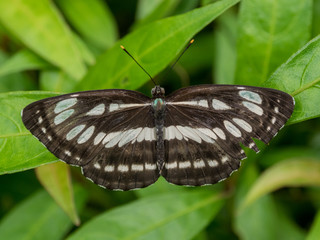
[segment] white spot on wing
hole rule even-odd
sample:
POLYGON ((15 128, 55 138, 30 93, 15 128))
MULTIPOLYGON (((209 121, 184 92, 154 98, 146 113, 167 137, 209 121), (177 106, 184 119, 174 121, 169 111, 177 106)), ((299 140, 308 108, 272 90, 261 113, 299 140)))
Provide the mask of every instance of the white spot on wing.
POLYGON ((251 148, 252 149, 255 145, 255 143, 253 142, 248 145, 250 149, 251 148))
POLYGON ((110 133, 103 139, 102 144, 105 144, 109 142, 117 136, 121 134, 121 132, 119 131, 115 132, 112 132, 110 133))
POLYGON ((201 138, 199 136, 191 127, 187 126, 176 126, 179 131, 181 132, 183 136, 189 139, 191 139, 199 143, 201 143, 201 138))
POLYGON ((118 104, 113 103, 109 105, 109 112, 111 112, 115 111, 119 109, 119 104, 118 104))
POLYGON ((143 140, 150 141, 154 141, 156 139, 155 136, 155 128, 152 128, 146 127, 142 129, 139 134, 137 138, 137 139, 138 142, 142 142, 143 140))
POLYGON ((205 167, 205 164, 203 160, 197 160, 193 162, 194 167, 197 168, 201 168, 205 167))
POLYGON ((260 104, 262 103, 262 100, 259 94, 255 93, 255 92, 243 90, 244 91, 239 91, 239 95, 243 98, 252 102, 260 104))
POLYGON ((70 130, 66 136, 66 138, 69 142, 71 140, 79 134, 85 127, 85 125, 79 125, 75 127, 71 130, 70 130))
POLYGON ((223 156, 221 159, 221 161, 223 164, 227 162, 229 159, 227 156, 223 156))
POLYGON ((207 161, 209 166, 212 167, 217 167, 219 165, 218 161, 214 160, 209 160, 207 161))
POLYGON ((198 103, 198 105, 204 107, 208 108, 209 106, 208 105, 208 101, 206 100, 200 100, 198 103))
POLYGON ((276 121, 276 118, 274 117, 272 117, 271 121, 273 125, 276 121))
POLYGON ((225 127, 229 133, 230 133, 234 136, 237 137, 241 137, 241 131, 234 125, 230 122, 226 120, 224 120, 224 123, 223 121, 225 127))
POLYGON ((113 147, 118 144, 118 143, 126 133, 126 131, 122 132, 116 132, 108 134, 103 141, 103 143, 106 142, 108 143, 104 146, 107 148, 109 148, 113 147), (105 140, 107 139, 108 141, 105 140))
POLYGON ((143 171, 144 168, 142 164, 132 164, 131 169, 134 171, 143 171))
POLYGON ((166 163, 165 165, 166 169, 172 169, 177 168, 177 161, 170 163, 166 163))
POLYGON ((204 136, 200 136, 203 140, 207 142, 211 143, 215 142, 212 140, 215 139, 216 141, 217 137, 214 133, 214 132, 207 128, 197 128, 197 130, 204 134, 208 137, 209 137, 209 139, 205 138, 202 137, 204 136))
POLYGON ((81 144, 86 142, 90 139, 94 132, 95 128, 94 126, 91 126, 83 132, 80 136, 77 141, 78 144, 81 144))
POLYGON ((212 107, 216 110, 227 110, 232 108, 225 103, 217 99, 212 99, 212 107))
POLYGON ((101 169, 101 168, 100 164, 96 162, 95 164, 94 162, 94 167, 97 169, 101 169))
POLYGON ((98 105, 89 111, 86 115, 91 116, 102 115, 105 111, 105 104, 100 104, 98 105))
POLYGON ((172 105, 176 105, 197 106, 208 108, 209 107, 208 105, 208 101, 204 99, 200 100, 187 101, 175 102, 167 102, 166 104, 172 105))
POLYGON ((135 139, 140 132, 141 132, 142 128, 140 127, 140 128, 132 129, 125 131, 128 133, 124 134, 124 136, 119 142, 118 146, 121 147, 126 144, 130 142, 135 139))
POLYGON ((119 104, 113 103, 109 105, 109 112, 111 112, 127 108, 140 107, 146 106, 150 105, 150 103, 142 104, 119 104))
POLYGON ((69 109, 71 110, 67 110, 62 112, 55 117, 54 120, 55 125, 57 125, 61 123, 67 119, 74 113, 74 109, 69 109))
POLYGON ((129 170, 129 169, 128 165, 119 165, 118 167, 118 171, 123 172, 128 172, 129 170))
POLYGON ((66 99, 61 101, 57 103, 55 108, 54 111, 57 114, 73 106, 77 103, 77 98, 69 98, 71 99, 66 99))
POLYGON ((252 112, 260 116, 264 115, 263 114, 263 109, 255 104, 250 102, 244 101, 241 103, 248 109, 252 112))
POLYGON ((115 168, 114 165, 106 165, 104 169, 105 172, 113 172, 115 168))
POLYGON ((247 132, 252 132, 252 129, 251 125, 247 122, 241 119, 237 118, 233 118, 232 120, 239 126, 247 132))
POLYGON ((46 129, 43 127, 42 126, 41 131, 45 134, 46 133, 46 129))
POLYGON ((66 149, 65 153, 67 156, 71 156, 71 152, 67 150, 66 149))
POLYGON ((43 118, 40 116, 38 119, 38 123, 41 124, 43 122, 43 118))
POLYGON ((213 129, 214 133, 216 133, 216 135, 220 138, 224 140, 226 140, 226 136, 222 129, 221 129, 217 127, 213 129))
POLYGON ((101 133, 98 133, 94 140, 94 145, 95 145, 99 144, 106 135, 107 134, 103 132, 99 132, 101 133))
POLYGON ((52 141, 52 137, 49 135, 48 134, 47 139, 50 141, 52 141))
POLYGON ((277 107, 274 108, 275 113, 279 113, 279 108, 277 107))
POLYGON ((164 139, 167 140, 175 139, 175 138, 179 140, 182 140, 183 138, 182 134, 180 132, 176 127, 172 125, 172 126, 165 127, 164 130, 164 139))
POLYGON ((157 166, 156 168, 156 164, 153 164, 145 163, 145 169, 148 170, 156 170, 157 166))
POLYGON ((190 168, 191 166, 191 162, 189 161, 185 161, 183 162, 179 162, 179 168, 183 169, 184 168, 190 168))

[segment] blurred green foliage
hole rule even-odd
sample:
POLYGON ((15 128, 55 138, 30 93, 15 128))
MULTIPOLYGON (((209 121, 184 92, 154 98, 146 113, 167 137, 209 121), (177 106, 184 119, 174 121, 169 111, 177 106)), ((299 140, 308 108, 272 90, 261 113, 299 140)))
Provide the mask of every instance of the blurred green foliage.
POLYGON ((196 240, 215 239, 320 239, 320 122, 318 118, 320 114, 320 7, 320 0, 201 0, 51 0, 0 0, 0 200, 0 239, 192 239, 196 240), (240 170, 225 181, 212 186, 193 188, 173 186, 161 179, 153 185, 145 189, 128 192, 114 192, 103 189, 86 180, 78 169, 57 161, 23 126, 19 112, 31 102, 58 94, 80 90, 111 88, 121 88, 137 90, 149 95, 152 84, 145 73, 119 48, 120 44, 124 46, 165 89, 167 93, 185 86, 206 83, 255 85, 279 89, 295 96, 296 106, 290 122, 267 147, 259 144, 262 151, 257 155, 246 149, 248 159, 244 161, 240 170), (196 40, 172 71, 167 72, 165 79, 162 73, 174 60, 192 38, 196 40))

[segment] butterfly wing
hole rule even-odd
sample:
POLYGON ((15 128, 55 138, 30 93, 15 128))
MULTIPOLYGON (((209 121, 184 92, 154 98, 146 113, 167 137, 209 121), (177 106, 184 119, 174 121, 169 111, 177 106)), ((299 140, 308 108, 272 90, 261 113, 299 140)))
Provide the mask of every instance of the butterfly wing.
POLYGON ((166 153, 166 164, 161 173, 169 182, 181 185, 202 185, 215 183, 227 177, 240 166, 240 160, 245 158, 246 156, 240 144, 250 148, 257 152, 259 151, 252 138, 258 139, 267 143, 276 135, 290 117, 294 108, 294 99, 288 94, 277 90, 257 87, 226 85, 200 85, 177 90, 166 98, 166 114, 164 134, 166 153))
POLYGON ((137 92, 124 90, 103 90, 99 91, 89 91, 63 95, 38 101, 27 106, 22 113, 22 118, 26 128, 44 144, 55 156, 69 164, 81 166, 85 176, 100 185, 112 189, 126 190, 148 186, 158 180, 159 174, 155 164, 156 160, 154 155, 155 149, 154 123, 150 105, 151 99, 137 92))

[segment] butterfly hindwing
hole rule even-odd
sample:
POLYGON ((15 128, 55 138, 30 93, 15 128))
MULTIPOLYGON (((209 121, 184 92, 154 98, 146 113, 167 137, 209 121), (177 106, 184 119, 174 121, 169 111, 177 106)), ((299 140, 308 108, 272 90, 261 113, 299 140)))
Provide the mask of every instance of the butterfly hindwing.
POLYGON ((35 136, 58 158, 70 164, 82 167, 85 175, 98 184, 113 189, 129 189, 147 186, 157 180, 159 174, 155 166, 156 159, 154 155, 155 147, 155 138, 152 134, 154 127, 152 116, 150 112, 150 98, 134 91, 118 90, 101 90, 76 93, 45 99, 28 105, 22 112, 22 120, 29 131, 35 136))
POLYGON ((252 138, 268 143, 291 116, 294 105, 294 100, 290 95, 276 90, 264 88, 228 85, 199 85, 178 90, 166 98, 166 114, 164 136, 166 147, 167 166, 163 171, 164 177, 170 182, 182 185, 198 185, 211 184, 227 177, 240 166, 240 160, 246 157, 240 144, 250 148, 258 152, 258 149, 252 138))

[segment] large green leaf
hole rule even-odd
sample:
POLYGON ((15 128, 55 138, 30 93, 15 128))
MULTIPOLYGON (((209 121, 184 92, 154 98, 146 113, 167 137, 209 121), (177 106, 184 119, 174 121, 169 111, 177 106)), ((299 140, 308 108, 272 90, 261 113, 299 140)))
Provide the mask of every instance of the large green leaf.
POLYGON ((320 239, 320 211, 318 210, 310 232, 309 233, 306 238, 306 240, 316 240, 320 239))
MULTIPOLYGON (((16 91, 23 90, 28 90, 35 89, 36 85, 34 81, 28 76, 24 74, 18 73, 14 73, 16 74, 12 74, 5 76, 0 77, 0 92, 16 91)), ((2 69, 1 65, 6 63, 10 58, 7 54, 0 50, 0 69, 2 69)))
POLYGON ((234 84, 234 78, 236 66, 236 41, 237 35, 236 31, 237 21, 235 13, 230 9, 218 19, 218 27, 214 34, 215 40, 214 44, 215 46, 215 54, 213 70, 213 77, 216 84, 234 84))
POLYGON ((72 92, 74 88, 77 83, 77 81, 69 75, 63 71, 59 70, 45 70, 40 72, 40 89, 46 91, 64 92, 65 93, 72 92))
POLYGON ((320 109, 318 105, 320 101, 320 66, 319 68, 320 60, 320 35, 309 42, 301 49, 291 57, 290 57, 288 61, 278 68, 276 72, 265 82, 264 86, 267 87, 280 89, 294 96, 296 101, 295 109, 291 118, 288 122, 293 123, 299 122, 320 116, 320 109))
POLYGON ((60 0, 56 0, 57 4, 62 10, 74 28, 86 39, 97 47, 104 50, 112 46, 117 38, 117 29, 115 20, 105 2, 101 0, 89 0, 91 1, 83 0, 70 1, 60 0))
POLYGON ((151 197, 147 197, 105 213, 95 218, 87 223, 68 238, 73 240, 78 239, 151 239, 164 239, 168 240, 173 239, 182 239, 186 240, 191 239, 207 225, 222 207, 223 201, 221 196, 215 195, 207 191, 193 191, 193 192, 158 195, 151 197))
POLYGON ((135 89, 143 85, 149 78, 130 57, 123 52, 119 47, 120 43, 124 46, 151 75, 154 76, 167 66, 179 53, 185 46, 188 41, 198 32, 227 9, 237 3, 240 0, 224 0, 189 12, 181 15, 161 20, 140 28, 122 39, 118 46, 117 44, 98 59, 96 65, 90 69, 88 73, 77 89, 84 90, 102 88, 118 88, 135 89))
POLYGON ((140 0, 138 3, 136 15, 136 20, 137 20, 134 24, 134 28, 140 27, 145 24, 149 23, 162 18, 166 16, 170 15, 177 6, 181 0, 152 0, 154 1, 146 0, 140 0))
MULTIPOLYGON (((6 216, 2 220, 0 224, 0 233, 1 239, 20 240, 38 240, 36 239, 43 240, 43 239, 50 240, 63 239, 65 235, 72 227, 72 223, 68 217, 63 211, 45 191, 40 191, 24 201, 13 210, 6 216)), ((79 210, 83 207, 86 197, 86 193, 78 187, 75 192, 76 203, 79 210)))
POLYGON ((269 168, 259 177, 250 190, 247 195, 243 205, 247 206, 262 196, 265 195, 282 187, 314 186, 320 186, 320 161, 312 159, 294 159, 292 160, 282 161, 269 168))
POLYGON ((8 74, 9 74, 26 70, 39 69, 47 69, 53 66, 47 62, 31 51, 27 49, 23 49, 15 54, 0 66, 0 76, 4 76, 8 74))
POLYGON ((304 232, 297 226, 294 223, 285 213, 281 206, 278 206, 271 196, 265 196, 259 199, 251 205, 250 205, 245 208, 239 209, 243 202, 249 190, 258 177, 258 172, 255 166, 250 163, 245 163, 249 164, 242 167, 240 176, 236 187, 235 206, 235 212, 234 228, 241 240, 253 240, 257 239, 261 240, 280 239, 300 240, 304 239, 304 232))
POLYGON ((312 8, 312 0, 270 0, 266 1, 256 0, 242 0, 241 5, 239 23, 237 61, 236 80, 236 84, 259 85, 268 79, 269 75, 294 52, 296 51, 307 42, 311 34, 312 8))
POLYGON ((36 168, 37 177, 41 183, 47 191, 70 218, 75 225, 80 225, 80 220, 77 213, 74 200, 73 191, 69 166, 64 163, 60 161, 55 163, 44 165, 36 168))
POLYGON ((86 70, 82 59, 76 44, 73 40, 71 32, 65 23, 57 10, 50 0, 45 0, 40 1, 36 0, 13 0, 9 3, 5 0, 0 0, 0 10, 1 8, 0 20, 4 26, 8 29, 24 44, 36 53, 51 63, 59 67, 77 79, 79 79, 85 74, 86 70))
POLYGON ((58 94, 47 92, 14 92, 12 93, 6 93, 0 94, 0 104, 1 108, 0 117, 0 174, 17 172, 36 167, 43 164, 56 161, 56 158, 42 146, 40 142, 34 137, 31 134, 24 126, 22 122, 20 113, 23 108, 30 103, 47 97, 55 96, 58 94))

